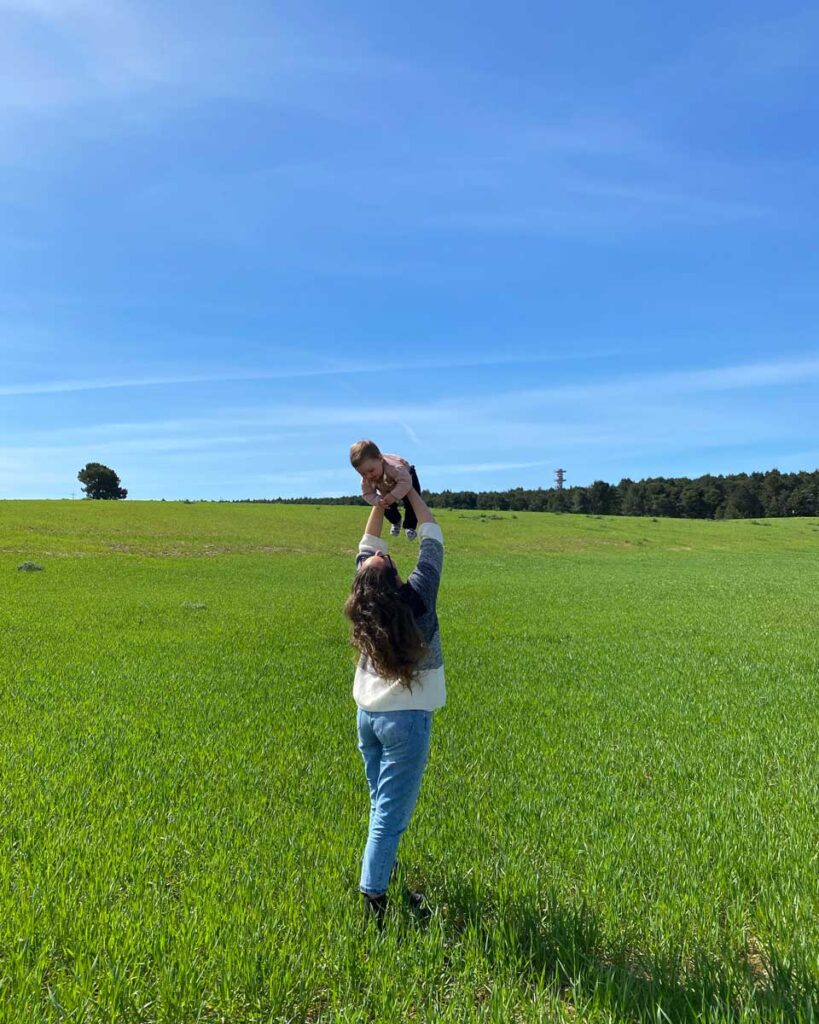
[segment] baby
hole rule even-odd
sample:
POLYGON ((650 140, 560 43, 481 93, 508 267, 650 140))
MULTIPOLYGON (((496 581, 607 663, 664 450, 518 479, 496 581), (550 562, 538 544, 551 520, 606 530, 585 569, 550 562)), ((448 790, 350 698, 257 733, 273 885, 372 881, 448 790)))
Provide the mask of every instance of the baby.
POLYGON ((368 504, 381 507, 391 526, 390 532, 393 537, 401 534, 401 515, 397 503, 403 499, 404 507, 403 523, 408 540, 416 539, 417 518, 407 497, 409 490, 413 487, 420 495, 421 489, 414 466, 398 455, 383 454, 372 440, 361 440, 352 445, 349 459, 362 478, 362 496, 368 504))

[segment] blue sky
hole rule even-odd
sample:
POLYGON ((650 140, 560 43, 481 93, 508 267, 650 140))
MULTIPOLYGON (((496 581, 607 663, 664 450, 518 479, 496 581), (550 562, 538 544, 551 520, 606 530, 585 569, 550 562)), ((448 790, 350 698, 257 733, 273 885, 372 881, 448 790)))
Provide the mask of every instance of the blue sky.
POLYGON ((558 465, 572 482, 819 466, 819 248, 816 243, 819 208, 819 9, 806 3, 465 3, 131 3, 126 0, 0 0, 0 497, 65 497, 80 492, 75 473, 89 460, 115 467, 133 499, 340 495, 358 489, 346 457, 350 442, 365 436, 415 462, 426 488, 484 489, 549 485, 558 465))

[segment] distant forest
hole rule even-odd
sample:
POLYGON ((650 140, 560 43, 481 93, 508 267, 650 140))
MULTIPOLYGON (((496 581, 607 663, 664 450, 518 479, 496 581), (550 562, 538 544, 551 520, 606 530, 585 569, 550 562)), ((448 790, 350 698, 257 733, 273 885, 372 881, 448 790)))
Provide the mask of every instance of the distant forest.
MULTIPOLYGON (((819 471, 784 474, 774 469, 765 472, 719 476, 708 475, 695 478, 653 478, 636 481, 624 479, 615 485, 598 480, 587 487, 542 488, 536 489, 515 488, 505 491, 461 491, 423 492, 425 500, 433 507, 474 510, 537 511, 611 515, 666 517, 698 519, 729 519, 796 516, 819 516, 819 471)), ((335 505, 365 504, 359 495, 332 498, 243 499, 249 501, 335 505)))

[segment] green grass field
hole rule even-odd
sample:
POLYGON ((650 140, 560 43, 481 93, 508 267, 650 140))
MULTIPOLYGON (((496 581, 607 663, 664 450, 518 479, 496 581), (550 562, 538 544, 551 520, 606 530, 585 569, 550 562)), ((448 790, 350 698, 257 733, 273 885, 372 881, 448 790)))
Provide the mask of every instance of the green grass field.
MULTIPOLYGON (((450 700, 434 722, 432 754, 416 815, 401 847, 402 881, 423 886, 435 913, 424 923, 397 905, 382 935, 363 929, 356 888, 368 808, 351 696, 353 657, 341 611, 366 513, 352 507, 76 502, 0 502, 0 700, 0 1022, 522 1021, 815 1021, 819 1013, 819 520, 706 522, 517 514, 439 513, 448 549, 439 606, 450 700), (43 572, 17 571, 25 559, 42 564, 43 572)), ((417 549, 402 539, 392 547, 405 573, 417 549)))

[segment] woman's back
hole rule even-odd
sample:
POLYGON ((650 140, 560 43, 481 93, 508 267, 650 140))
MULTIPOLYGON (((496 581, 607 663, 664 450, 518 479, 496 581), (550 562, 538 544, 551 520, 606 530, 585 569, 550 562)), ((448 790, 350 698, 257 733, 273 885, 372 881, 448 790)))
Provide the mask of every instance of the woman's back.
MULTIPOLYGON (((410 688, 397 680, 384 679, 376 670, 369 658, 362 654, 357 667, 353 688, 353 696, 358 706, 369 711, 422 710, 431 711, 444 706, 446 693, 442 651, 436 605, 444 554, 442 530, 436 522, 424 522, 419 527, 420 550, 417 563, 404 586, 412 591, 406 595, 413 609, 414 619, 424 641, 424 648, 410 688)), ((361 541, 356 559, 357 571, 370 558, 378 552, 386 552, 388 546, 379 538, 366 533, 361 541)))

